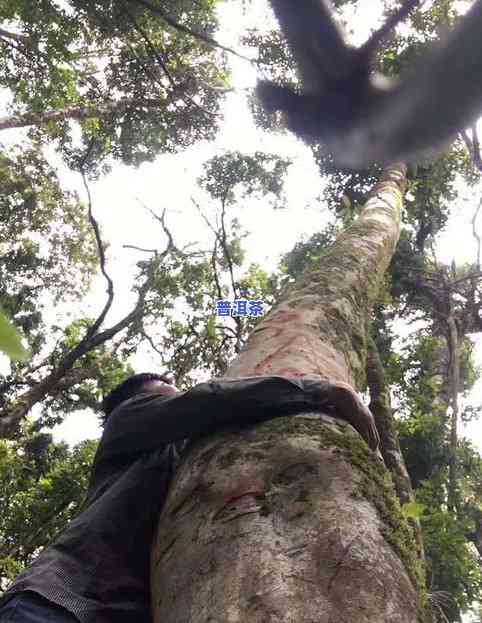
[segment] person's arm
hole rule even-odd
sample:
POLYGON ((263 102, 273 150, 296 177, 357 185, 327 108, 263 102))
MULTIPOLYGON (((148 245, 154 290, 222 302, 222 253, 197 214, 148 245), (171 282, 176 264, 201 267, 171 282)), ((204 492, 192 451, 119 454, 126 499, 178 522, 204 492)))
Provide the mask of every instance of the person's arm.
POLYGON ((201 384, 186 392, 172 397, 158 396, 154 394, 142 394, 118 407, 109 417, 95 462, 111 461, 122 456, 134 456, 176 441, 208 434, 224 427, 253 424, 276 417, 296 414, 312 410, 317 411, 334 408, 337 416, 352 423, 374 448, 377 444, 376 429, 372 424, 373 418, 354 392, 347 385, 307 380, 295 380, 282 377, 255 377, 239 379, 214 381, 201 384), (347 412, 353 409, 358 412, 354 415, 347 412))

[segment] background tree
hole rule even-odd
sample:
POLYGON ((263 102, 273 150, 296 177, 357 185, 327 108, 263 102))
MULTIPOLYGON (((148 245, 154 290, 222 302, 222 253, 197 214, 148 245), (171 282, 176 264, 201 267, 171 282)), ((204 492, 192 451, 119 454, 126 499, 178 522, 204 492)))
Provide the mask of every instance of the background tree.
POLYGON ((33 559, 40 549, 51 541, 78 512, 87 489, 91 466, 97 445, 96 441, 86 441, 71 449, 64 443, 54 444, 49 433, 35 433, 31 428, 13 442, 0 441, 0 498, 1 502, 0 521, 0 587, 3 591, 9 582, 33 559))
POLYGON ((124 0, 115 3, 71 0, 60 5, 54 1, 4 0, 0 5, 0 84, 9 93, 9 115, 0 120, 0 129, 31 127, 30 137, 39 142, 54 140, 69 163, 74 166, 82 157, 85 147, 96 139, 89 163, 93 168, 109 156, 130 165, 153 159, 159 153, 179 150, 199 140, 213 137, 217 128, 219 100, 226 86, 225 50, 211 45, 209 36, 217 26, 214 2, 210 0, 170 2, 168 10, 154 14, 141 3, 124 0), (80 144, 73 131, 75 125, 80 131, 80 144), (204 33, 204 38, 191 33, 204 33))

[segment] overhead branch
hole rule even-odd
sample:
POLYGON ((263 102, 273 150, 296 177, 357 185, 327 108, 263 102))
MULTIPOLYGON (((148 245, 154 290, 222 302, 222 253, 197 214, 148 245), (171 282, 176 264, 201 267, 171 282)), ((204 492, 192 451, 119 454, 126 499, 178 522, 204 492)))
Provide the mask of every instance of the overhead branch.
POLYGON ((157 249, 148 249, 136 246, 137 245, 131 245, 125 244, 121 246, 123 247, 121 248, 132 249, 142 252, 150 253, 156 255, 158 253, 157 249))
POLYGON ((226 224, 225 223, 225 218, 226 206, 224 198, 222 201, 221 216, 221 237, 218 233, 218 239, 220 244, 222 248, 223 253, 228 265, 228 269, 230 274, 230 279, 234 297, 237 298, 238 292, 238 287, 234 275, 234 266, 231 254, 228 247, 226 224))
POLYGON ((213 251, 211 257, 211 264, 213 271, 214 280, 219 301, 223 298, 218 272, 217 261, 216 257, 217 255, 217 238, 214 242, 213 251))
MULTIPOLYGON (((167 243, 163 252, 159 254, 158 250, 152 249, 146 249, 132 245, 123 245, 124 248, 132 248, 144 252, 148 252, 154 254, 155 257, 163 259, 170 251, 177 250, 171 233, 165 222, 166 213, 166 209, 164 209, 161 216, 157 215, 154 211, 146 206, 141 202, 139 203, 160 223, 167 237, 167 243)), ((162 358, 164 355, 155 344, 153 340, 143 328, 140 333, 143 338, 147 340, 153 350, 162 358)))
POLYGON ((474 272, 469 274, 465 276, 450 282, 448 285, 450 289, 454 289, 454 285, 455 286, 463 282, 475 279, 481 278, 482 276, 482 272, 480 271, 476 271, 474 272))
POLYGON ((20 43, 24 45, 29 44, 30 40, 29 36, 21 34, 8 31, 0 27, 0 39, 5 39, 14 41, 20 43))
POLYGON ((191 201, 198 211, 201 217, 214 235, 215 238, 214 241, 213 251, 211 255, 211 263, 217 294, 219 299, 223 298, 220 282, 217 264, 217 247, 219 239, 219 233, 216 229, 211 223, 202 210, 198 202, 191 196, 191 201))
POLYGON ((87 339, 96 333, 104 321, 106 316, 112 305, 114 297, 114 289, 113 282, 106 270, 106 261, 104 247, 101 237, 100 230, 98 223, 93 215, 91 192, 85 174, 84 170, 81 170, 81 175, 88 199, 88 217, 94 232, 97 245, 100 267, 102 273, 107 283, 107 300, 103 309, 96 320, 88 330, 84 339, 87 339))
MULTIPOLYGON (((221 216, 220 223, 221 233, 214 227, 202 211, 198 203, 191 196, 191 202, 195 205, 201 216, 209 228, 213 233, 215 237, 214 248, 211 258, 211 262, 213 270, 216 288, 219 299, 223 298, 218 274, 216 257, 218 245, 219 245, 228 266, 230 277, 231 286, 234 298, 238 298, 238 287, 234 275, 234 266, 231 255, 228 248, 227 233, 225 220, 226 202, 226 197, 221 197, 221 216)), ((240 316, 232 316, 236 326, 236 337, 235 353, 240 352, 242 341, 243 324, 240 316)))
POLYGON ((420 4, 421 0, 406 0, 399 9, 392 13, 380 28, 372 34, 369 40, 362 46, 361 51, 371 58, 377 50, 382 42, 383 42, 392 34, 395 27, 406 19, 411 12, 420 4))
POLYGON ((223 332, 229 332, 231 335, 228 336, 229 339, 237 339, 237 332, 231 327, 223 325, 215 325, 215 329, 219 330, 223 332))
POLYGON ((148 341, 149 344, 154 351, 163 359, 164 355, 155 344, 151 336, 149 336, 143 329, 141 332, 141 336, 148 341))
POLYGON ((163 230, 167 237, 168 242, 167 247, 164 253, 177 248, 174 243, 173 237, 169 229, 166 224, 165 220, 166 214, 166 208, 163 211, 160 217, 155 211, 150 208, 145 206, 147 210, 156 221, 160 223, 163 230))
MULTIPOLYGON (((227 235, 225 219, 226 205, 226 196, 224 196, 221 201, 221 237, 217 237, 222 248, 223 254, 227 262, 228 266, 234 299, 238 298, 238 291, 239 289, 234 276, 234 266, 231 254, 228 247, 227 235)), ((237 316, 233 316, 236 327, 237 339, 234 347, 236 354, 240 352, 242 341, 243 323, 241 317, 237 316)))
POLYGON ((477 267, 480 272, 481 245, 481 238, 477 232, 476 223, 480 210, 482 206, 482 198, 481 198, 478 205, 471 222, 472 226, 472 232, 477 244, 477 267))
POLYGON ((228 265, 228 269, 230 274, 231 285, 233 292, 233 294, 236 298, 238 289, 234 277, 234 269, 231 255, 227 246, 227 233, 225 223, 225 198, 221 199, 222 210, 221 211, 221 234, 212 224, 202 211, 199 205, 192 196, 190 201, 194 204, 202 218, 214 235, 217 242, 221 248, 224 256, 228 265))
POLYGON ((75 106, 62 110, 46 111, 38 113, 31 112, 3 117, 0 117, 0 131, 2 130, 33 126, 41 126, 53 121, 58 122, 64 121, 69 119, 82 120, 97 117, 101 117, 109 114, 125 112, 133 107, 158 108, 161 103, 160 99, 125 98, 121 100, 109 102, 93 106, 75 106))
POLYGON ((480 143, 476 126, 475 125, 471 127, 472 138, 470 138, 468 132, 464 130, 460 134, 462 139, 466 146, 472 161, 475 167, 482 173, 482 156, 480 148, 480 143))
POLYGON ((134 29, 142 38, 160 66, 163 72, 168 80, 171 84, 173 88, 177 89, 177 85, 174 79, 169 70, 165 61, 157 47, 154 45, 149 37, 142 27, 141 27, 127 8, 124 8, 125 12, 134 29))
MULTIPOLYGON (((180 88, 170 72, 165 61, 157 47, 153 44, 148 35, 136 21, 129 11, 125 11, 134 28, 143 39, 152 54, 155 58, 172 87, 176 93, 179 92, 180 88)), ((186 93, 181 93, 182 98, 209 116, 218 117, 217 113, 212 112, 201 106, 191 97, 186 93)), ((157 77, 152 75, 145 63, 143 65, 144 70, 148 76, 158 84, 159 84, 157 77)), ((131 48, 132 53, 135 54, 135 51, 131 48)), ((159 85, 164 88, 164 85, 159 85)))
POLYGON ((149 0, 130 0, 146 8, 152 13, 160 17, 171 27, 178 31, 193 37, 211 46, 225 51, 251 63, 256 62, 251 59, 241 54, 235 50, 218 42, 217 40, 204 33, 196 31, 176 21, 162 8, 149 0))
POLYGON ((85 355, 111 339, 117 334, 128 327, 142 315, 144 307, 146 295, 150 285, 149 277, 140 288, 136 304, 130 313, 108 329, 84 339, 75 347, 64 355, 53 371, 33 387, 22 394, 10 405, 5 408, 0 414, 0 438, 9 438, 14 436, 21 422, 26 416, 33 406, 55 391, 56 385, 77 362, 85 355))

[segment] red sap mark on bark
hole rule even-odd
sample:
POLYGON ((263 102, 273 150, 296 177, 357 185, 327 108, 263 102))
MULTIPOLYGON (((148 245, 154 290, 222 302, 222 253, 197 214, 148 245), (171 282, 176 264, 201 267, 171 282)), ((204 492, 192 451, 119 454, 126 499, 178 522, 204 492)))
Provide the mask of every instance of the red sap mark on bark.
POLYGON ((273 352, 263 359, 260 363, 255 366, 255 374, 260 375, 267 374, 270 370, 270 365, 275 362, 277 357, 281 354, 293 344, 295 343, 299 336, 294 336, 288 340, 273 352))
POLYGON ((300 370, 296 368, 283 368, 279 369, 273 369, 272 373, 278 376, 283 376, 291 378, 300 378, 305 376, 308 374, 304 371, 300 370))
MULTIPOLYGON (((293 323, 304 324, 303 317, 299 312, 290 312, 281 310, 275 313, 265 320, 261 327, 258 328, 257 332, 265 331, 269 331, 269 339, 275 338, 285 331, 289 330, 293 330, 293 323)), ((300 329, 296 332, 302 332, 301 326, 300 329)))
POLYGON ((277 323, 281 322, 286 323, 298 320, 303 318, 302 313, 293 311, 292 312, 281 310, 275 313, 266 321, 273 324, 273 322, 277 323))
POLYGON ((256 365, 254 369, 255 375, 286 374, 286 372, 281 373, 281 370, 286 370, 290 372, 296 371, 295 376, 301 376, 316 372, 318 373, 318 367, 316 355, 311 344, 310 338, 302 333, 301 332, 288 339, 256 365), (290 355, 296 356, 298 360, 302 359, 308 364, 310 369, 302 369, 289 366, 276 368, 277 365, 290 364, 288 359, 290 355))
POLYGON ((240 516, 253 513, 257 513, 260 509, 257 497, 264 495, 259 491, 248 491, 230 498, 213 516, 213 521, 221 521, 225 522, 230 521, 240 516))

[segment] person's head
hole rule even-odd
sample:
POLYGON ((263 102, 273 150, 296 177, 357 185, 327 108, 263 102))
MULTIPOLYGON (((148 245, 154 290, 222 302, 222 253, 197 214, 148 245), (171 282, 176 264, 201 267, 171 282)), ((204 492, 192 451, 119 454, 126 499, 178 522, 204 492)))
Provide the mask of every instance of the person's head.
POLYGON ((178 392, 170 377, 163 375, 152 373, 141 373, 129 377, 113 389, 104 399, 102 405, 102 410, 104 414, 103 421, 105 423, 114 409, 122 403, 137 394, 144 393, 155 393, 163 395, 171 395, 178 392))

